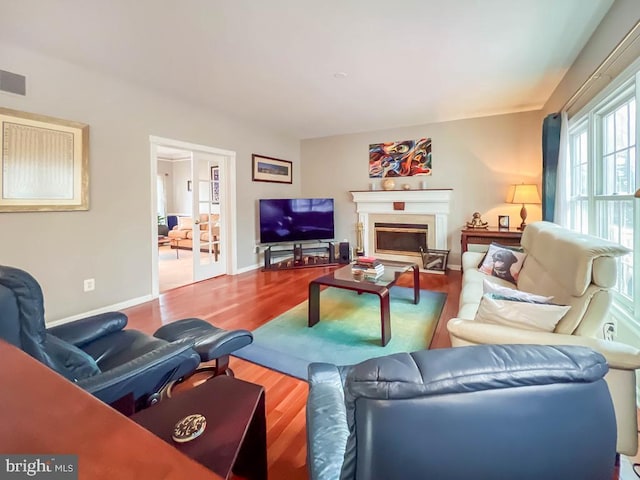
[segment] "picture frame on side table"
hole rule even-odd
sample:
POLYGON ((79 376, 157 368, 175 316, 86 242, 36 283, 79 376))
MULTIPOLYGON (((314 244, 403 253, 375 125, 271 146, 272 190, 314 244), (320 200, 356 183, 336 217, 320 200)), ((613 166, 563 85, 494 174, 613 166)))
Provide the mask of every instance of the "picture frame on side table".
POLYGON ((509 230, 510 226, 509 216, 505 215, 499 215, 498 218, 498 226, 499 230, 509 230))
POLYGON ((263 155, 252 154, 252 181, 283 183, 292 184, 292 162, 271 157, 261 156, 263 155))
POLYGON ((0 212, 51 211, 70 211, 89 210, 89 126, 83 123, 4 108, 0 108, 0 212))

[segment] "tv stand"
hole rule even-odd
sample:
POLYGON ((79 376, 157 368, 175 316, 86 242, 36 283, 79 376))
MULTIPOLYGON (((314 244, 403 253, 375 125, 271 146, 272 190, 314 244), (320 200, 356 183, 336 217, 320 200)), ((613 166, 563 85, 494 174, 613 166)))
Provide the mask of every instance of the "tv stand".
POLYGON ((318 241, 318 242, 269 245, 264 252, 264 270, 270 270, 302 268, 333 265, 337 264, 335 256, 335 248, 333 242, 318 241))

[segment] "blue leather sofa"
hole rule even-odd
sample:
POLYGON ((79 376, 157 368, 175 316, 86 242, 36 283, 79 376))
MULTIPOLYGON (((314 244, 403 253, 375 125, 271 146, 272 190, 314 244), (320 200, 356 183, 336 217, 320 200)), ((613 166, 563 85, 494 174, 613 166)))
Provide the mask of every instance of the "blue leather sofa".
POLYGON ((517 345, 483 345, 467 347, 396 354, 369 360, 354 366, 341 367, 329 364, 311 364, 309 368, 310 388, 307 407, 308 467, 313 480, 347 479, 512 480, 608 480, 612 478, 616 453, 616 425, 611 397, 603 377, 608 369, 603 356, 585 347, 517 345))

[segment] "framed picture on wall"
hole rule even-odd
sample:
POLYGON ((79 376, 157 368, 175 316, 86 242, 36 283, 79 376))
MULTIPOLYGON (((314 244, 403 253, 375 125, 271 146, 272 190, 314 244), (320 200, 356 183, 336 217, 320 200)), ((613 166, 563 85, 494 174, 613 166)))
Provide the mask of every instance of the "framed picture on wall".
POLYGON ((275 158, 252 154, 252 164, 253 168, 252 175, 252 180, 255 181, 267 182, 284 183, 292 184, 292 162, 275 158))
POLYGON ((49 211, 89 210, 89 126, 78 122, 3 108, 0 109, 0 212, 49 211))

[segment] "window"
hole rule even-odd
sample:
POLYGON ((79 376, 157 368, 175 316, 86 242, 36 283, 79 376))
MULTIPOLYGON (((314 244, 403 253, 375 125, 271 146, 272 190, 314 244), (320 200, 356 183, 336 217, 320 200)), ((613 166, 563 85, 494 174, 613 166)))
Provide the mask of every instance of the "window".
POLYGON ((572 229, 584 233, 588 233, 588 202, 589 198, 588 193, 588 175, 587 122, 584 122, 569 135, 570 149, 569 188, 567 189, 569 193, 568 224, 572 229))
MULTIPOLYGON (((568 140, 567 197, 568 207, 564 223, 571 229, 605 238, 625 246, 632 250, 640 236, 640 228, 634 220, 636 215, 634 193, 639 182, 637 169, 638 159, 636 144, 636 126, 637 122, 636 97, 639 93, 636 78, 639 74, 632 74, 627 81, 599 99, 597 103, 570 120, 568 140)), ((633 252, 618 259, 618 277, 615 289, 615 304, 625 312, 628 318, 634 318, 634 312, 640 313, 640 296, 635 285, 640 275, 640 266, 636 264, 633 252)))

